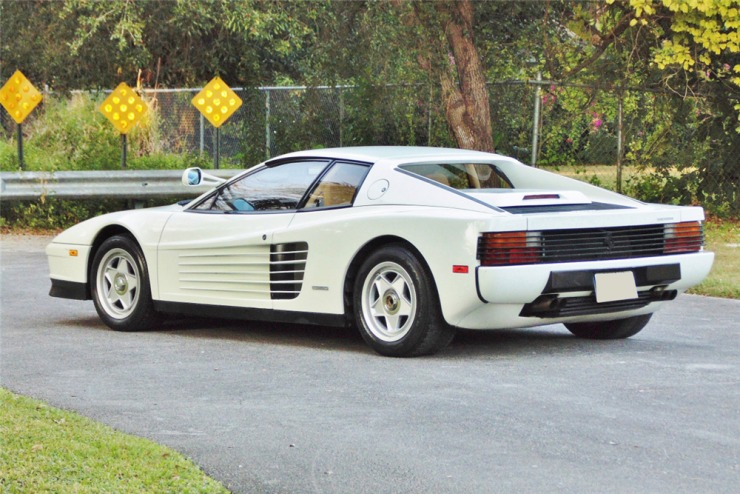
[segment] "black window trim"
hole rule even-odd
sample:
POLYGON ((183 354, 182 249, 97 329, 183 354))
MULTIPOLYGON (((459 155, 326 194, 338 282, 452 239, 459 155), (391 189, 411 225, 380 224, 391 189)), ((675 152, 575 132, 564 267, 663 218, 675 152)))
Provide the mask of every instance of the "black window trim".
POLYGON ((335 158, 314 181, 308 188, 306 192, 297 205, 296 212, 303 212, 322 211, 352 207, 359 191, 368 175, 372 164, 367 162, 335 158), (328 206, 312 208, 304 208, 314 190, 318 187, 322 179, 338 164, 346 164, 363 166, 369 169, 362 180, 357 186, 352 198, 350 204, 344 205, 328 206))
POLYGON ((263 166, 256 166, 243 174, 239 174, 233 178, 217 186, 206 196, 183 211, 192 213, 205 214, 280 214, 300 212, 319 211, 352 207, 360 189, 368 175, 369 171, 358 185, 350 205, 329 206, 305 209, 305 204, 312 193, 326 174, 338 163, 342 163, 365 166, 370 169, 374 163, 349 159, 321 157, 292 157, 290 158, 277 159, 265 162, 263 166), (238 180, 242 180, 267 168, 271 168, 295 162, 306 162, 327 163, 324 168, 309 186, 304 194, 298 202, 295 209, 285 210, 243 211, 204 210, 195 209, 216 195, 221 193, 222 189, 230 185, 238 180))

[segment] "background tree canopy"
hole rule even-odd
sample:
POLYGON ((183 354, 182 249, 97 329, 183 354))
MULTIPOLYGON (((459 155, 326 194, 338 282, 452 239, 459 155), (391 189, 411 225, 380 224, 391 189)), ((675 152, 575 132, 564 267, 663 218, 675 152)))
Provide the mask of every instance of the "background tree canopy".
MULTIPOLYGON (((0 0, 0 75, 3 81, 18 67, 38 86, 59 90, 112 88, 121 81, 148 87, 198 87, 218 74, 233 86, 351 84, 366 89, 366 94, 380 98, 387 84, 434 86, 451 136, 460 147, 494 150, 501 122, 491 119, 488 83, 505 79, 532 79, 539 71, 544 79, 612 88, 616 93, 635 87, 670 95, 665 101, 680 118, 665 127, 665 135, 676 134, 681 126, 704 152, 681 179, 700 182, 699 195, 729 194, 736 203, 740 148, 740 2, 736 0, 608 0, 599 3, 570 0, 502 2, 385 0, 375 1, 145 0, 111 1, 87 0, 0 0), (689 109, 686 99, 699 94, 705 99, 689 109), (714 180, 719 172, 725 180, 714 180)), ((635 143, 634 153, 652 145, 635 143)), ((645 125, 661 126, 646 115, 645 125)), ((641 101, 625 99, 625 104, 640 105, 641 101)), ((667 171, 665 181, 677 181, 667 171)))

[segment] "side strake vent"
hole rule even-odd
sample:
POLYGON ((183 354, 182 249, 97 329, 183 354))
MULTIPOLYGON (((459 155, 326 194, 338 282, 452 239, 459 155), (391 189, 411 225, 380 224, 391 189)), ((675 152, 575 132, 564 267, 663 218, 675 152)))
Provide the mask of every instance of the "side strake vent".
POLYGON ((480 236, 478 246, 478 258, 483 266, 493 266, 622 259, 661 256, 701 251, 704 241, 702 226, 700 222, 686 222, 663 225, 648 225, 625 227, 564 230, 553 230, 509 232, 487 232, 480 236))
POLYGON ((293 299, 297 297, 301 291, 305 270, 308 251, 308 244, 305 242, 293 242, 295 243, 275 244, 271 246, 270 259, 270 293, 271 299, 293 299))

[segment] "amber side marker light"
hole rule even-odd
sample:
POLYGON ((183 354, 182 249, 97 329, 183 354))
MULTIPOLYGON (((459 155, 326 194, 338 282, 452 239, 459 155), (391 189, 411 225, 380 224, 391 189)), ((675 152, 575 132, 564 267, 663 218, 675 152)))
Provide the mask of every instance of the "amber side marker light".
POLYGON ((78 250, 74 249, 70 249, 69 252, 69 256, 73 257, 77 257, 78 255, 78 250))
POLYGON ((685 222, 670 224, 665 225, 664 240, 664 254, 674 254, 700 251, 704 245, 703 226, 699 221, 685 222))

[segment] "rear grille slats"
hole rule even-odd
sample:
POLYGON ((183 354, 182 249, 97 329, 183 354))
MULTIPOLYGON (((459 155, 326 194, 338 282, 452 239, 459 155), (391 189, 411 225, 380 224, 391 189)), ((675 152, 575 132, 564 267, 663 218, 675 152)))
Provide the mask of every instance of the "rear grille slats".
POLYGON ((563 230, 550 230, 519 232, 483 233, 479 239, 478 248, 478 258, 483 266, 509 265, 518 264, 575 262, 650 257, 700 251, 704 243, 702 225, 698 222, 676 224, 563 230))
POLYGON ((555 230, 542 232, 542 262, 561 262, 642 257, 662 255, 664 242, 664 229, 662 225, 650 225, 639 227, 572 230, 555 230))

